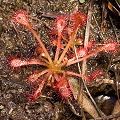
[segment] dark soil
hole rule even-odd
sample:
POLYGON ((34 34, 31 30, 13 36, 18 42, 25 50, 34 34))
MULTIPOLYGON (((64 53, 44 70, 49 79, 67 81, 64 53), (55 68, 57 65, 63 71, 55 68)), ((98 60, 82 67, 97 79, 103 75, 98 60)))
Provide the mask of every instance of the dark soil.
MULTIPOLYGON (((31 17, 33 25, 37 33, 43 41, 50 53, 52 54, 51 46, 50 45, 51 41, 49 38, 49 32, 52 28, 55 17, 61 14, 66 14, 71 15, 69 14, 77 8, 82 12, 87 13, 88 11, 89 2, 87 0, 85 3, 81 4, 76 0, 72 2, 69 0, 10 0, 1 0, 0 3, 0 108, 0 120, 58 120, 77 120, 82 118, 75 115, 67 104, 60 102, 54 90, 50 88, 45 87, 44 93, 39 99, 34 102, 28 102, 28 97, 33 86, 27 83, 27 77, 34 71, 39 70, 38 66, 31 66, 23 67, 16 69, 14 69, 9 66, 9 62, 12 58, 17 57, 21 58, 26 59, 34 57, 34 51, 38 44, 31 32, 22 26, 14 26, 11 22, 12 16, 14 12, 21 9, 27 11, 31 17)), ((96 24, 95 20, 92 16, 92 21, 90 31, 90 39, 92 39, 98 43, 101 41, 104 41, 108 39, 114 39, 116 38, 113 27, 110 22, 109 17, 106 18, 105 34, 101 34, 101 32, 99 28, 101 24, 101 20, 102 12, 101 5, 102 5, 100 0, 94 1, 93 12, 94 15, 98 24, 96 24)), ((115 66, 120 64, 120 54, 113 56, 113 60, 110 61, 111 55, 107 53, 99 54, 88 61, 88 73, 95 69, 101 69, 106 73, 106 77, 104 74, 103 78, 107 77, 110 79, 115 79, 116 68, 115 66)), ((114 100, 117 99, 115 94, 115 86, 109 85, 105 85, 97 85, 93 87, 95 88, 89 86, 91 92, 98 102, 97 97, 102 94, 104 96, 108 95, 114 98, 114 100)), ((85 28, 83 27, 79 32, 79 36, 84 38, 85 28)), ((110 107, 109 104, 107 105, 108 109, 107 115, 111 114, 113 106, 110 107)), ((120 38, 120 34, 119 27, 115 25, 115 30, 118 34, 118 38, 120 38)), ((115 15, 108 10, 108 16, 110 15, 110 17, 112 13, 112 20, 115 21, 115 15)), ((120 66, 116 70, 120 72, 120 66)), ((112 101, 113 105, 116 102, 112 101)), ((104 106, 104 101, 101 106, 104 106)), ((119 76, 120 74, 116 74, 119 76)), ((99 105, 99 101, 97 104, 99 105)))

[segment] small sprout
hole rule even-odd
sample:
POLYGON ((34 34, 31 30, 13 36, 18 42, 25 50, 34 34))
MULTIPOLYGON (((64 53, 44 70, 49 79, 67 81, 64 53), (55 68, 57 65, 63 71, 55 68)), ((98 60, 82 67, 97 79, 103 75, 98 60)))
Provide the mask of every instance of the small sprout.
POLYGON ((84 0, 79 0, 80 3, 84 3, 86 1, 84 0))
POLYGON ((0 105, 0 110, 4 109, 4 106, 2 105, 0 105))

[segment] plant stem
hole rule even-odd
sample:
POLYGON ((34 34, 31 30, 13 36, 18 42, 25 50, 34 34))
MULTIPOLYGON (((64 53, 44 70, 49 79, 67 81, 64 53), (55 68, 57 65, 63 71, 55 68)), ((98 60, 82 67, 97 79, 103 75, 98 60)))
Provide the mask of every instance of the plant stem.
POLYGON ((69 66, 73 64, 77 63, 86 59, 93 56, 98 53, 102 51, 106 48, 106 45, 104 45, 104 46, 100 48, 92 53, 84 57, 73 61, 70 59, 67 64, 66 66, 69 66))
POLYGON ((89 78, 83 75, 80 75, 80 74, 68 71, 66 71, 66 75, 67 74, 71 76, 76 76, 84 79, 89 80, 89 78))
POLYGON ((47 74, 40 84, 38 88, 35 92, 33 96, 34 96, 35 99, 41 95, 41 91, 44 85, 46 80, 49 76, 51 73, 47 73, 47 74))
POLYGON ((29 76, 28 80, 31 82, 35 82, 39 77, 49 72, 49 69, 45 69, 47 70, 43 70, 43 71, 39 73, 33 74, 30 76, 29 76))
POLYGON ((39 64, 37 65, 47 66, 47 64, 43 62, 41 62, 37 59, 31 59, 30 61, 26 61, 26 65, 39 64))
POLYGON ((78 26, 76 29, 75 28, 71 36, 70 40, 65 48, 58 61, 58 64, 60 64, 60 63, 63 59, 71 44, 73 40, 75 40, 76 35, 78 30, 78 26))
POLYGON ((55 63, 58 59, 60 50, 61 44, 61 33, 58 32, 58 37, 57 50, 55 56, 55 63))
POLYGON ((40 44, 44 52, 47 56, 50 63, 51 65, 53 63, 50 56, 47 51, 44 45, 36 33, 32 28, 30 25, 30 23, 28 27, 30 29, 33 34, 40 44))

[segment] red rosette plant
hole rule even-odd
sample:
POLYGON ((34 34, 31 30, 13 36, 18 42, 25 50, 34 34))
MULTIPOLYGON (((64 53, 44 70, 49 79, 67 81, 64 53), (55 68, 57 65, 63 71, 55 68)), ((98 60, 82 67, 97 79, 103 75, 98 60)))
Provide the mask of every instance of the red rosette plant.
MULTIPOLYGON (((87 81, 91 81, 101 73, 99 72, 94 73, 94 75, 89 76, 85 76, 78 73, 73 72, 75 71, 70 71, 67 69, 65 69, 69 66, 82 61, 89 58, 102 51, 115 51, 117 47, 117 44, 115 43, 110 43, 106 44, 101 47, 96 49, 96 50, 89 54, 89 53, 86 49, 82 48, 83 43, 81 41, 77 41, 81 47, 78 51, 78 59, 74 58, 70 57, 72 58, 67 57, 67 53, 69 52, 70 48, 76 40, 76 38, 79 27, 83 26, 87 20, 86 15, 82 14, 78 12, 74 13, 70 16, 70 19, 66 19, 66 17, 64 16, 57 17, 55 22, 56 26, 56 31, 57 36, 56 43, 56 51, 55 56, 56 57, 52 58, 51 57, 41 40, 31 26, 29 20, 27 19, 29 19, 25 11, 16 12, 14 16, 14 20, 18 23, 23 25, 27 27, 32 33, 39 43, 44 54, 45 55, 40 57, 28 60, 27 61, 19 59, 20 58, 13 59, 10 61, 10 65, 13 67, 19 67, 23 66, 36 64, 42 66, 44 66, 44 69, 39 73, 35 73, 29 76, 28 79, 31 83, 33 83, 37 81, 42 76, 44 76, 44 79, 40 80, 37 90, 33 92, 32 99, 36 100, 42 93, 42 89, 48 79, 52 78, 52 83, 56 83, 55 85, 58 90, 60 94, 63 99, 67 100, 72 97, 71 96, 72 93, 71 92, 67 78, 69 76, 73 76, 85 79, 87 81), (62 48, 61 41, 65 40, 64 41, 67 43, 62 48), (67 22, 68 20, 73 23, 70 27, 70 25, 67 26, 67 22), (68 34, 66 38, 64 35, 64 31, 67 31, 68 34)), ((42 50, 38 51, 39 52, 42 50)))

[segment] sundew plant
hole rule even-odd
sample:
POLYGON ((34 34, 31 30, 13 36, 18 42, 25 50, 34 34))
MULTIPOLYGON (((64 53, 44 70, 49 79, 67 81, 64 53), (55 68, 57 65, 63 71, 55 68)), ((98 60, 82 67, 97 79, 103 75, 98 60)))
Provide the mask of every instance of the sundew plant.
MULTIPOLYGON (((77 37, 76 38, 77 34, 79 28, 85 25, 87 19, 85 14, 79 12, 75 12, 70 15, 69 17, 64 15, 60 15, 58 18, 57 16, 54 22, 55 26, 54 30, 56 35, 55 39, 52 41, 52 45, 56 46, 56 50, 53 59, 50 55, 42 41, 38 36, 32 27, 28 16, 26 12, 22 10, 19 10, 14 14, 13 19, 14 17, 14 22, 18 23, 19 25, 23 25, 32 32, 33 36, 35 37, 38 42, 40 46, 39 52, 40 56, 31 59, 25 60, 19 58, 15 58, 10 61, 10 65, 14 68, 30 65, 32 65, 36 64, 40 66, 44 66, 40 73, 35 73, 31 75, 28 77, 28 81, 32 83, 33 85, 36 81, 40 81, 38 83, 38 87, 29 98, 30 101, 36 100, 38 98, 42 95, 42 89, 45 84, 46 86, 48 82, 51 83, 51 87, 55 88, 59 93, 62 98, 63 99, 67 100, 72 98, 72 94, 68 80, 68 76, 71 76, 81 78, 89 82, 91 82, 96 77, 102 73, 100 72, 95 72, 89 76, 85 76, 74 71, 69 70, 68 67, 72 65, 80 62, 93 56, 98 53, 102 51, 115 51, 117 48, 117 43, 111 42, 107 43, 102 46, 95 49, 91 52, 86 48, 84 47, 83 42, 84 40, 80 38, 78 40, 77 37), (77 52, 78 58, 76 58, 75 53, 73 48, 77 45, 80 47, 77 47, 77 52), (73 55, 69 55, 71 50, 73 50, 73 55)), ((91 46, 94 47, 94 44, 91 46)))

